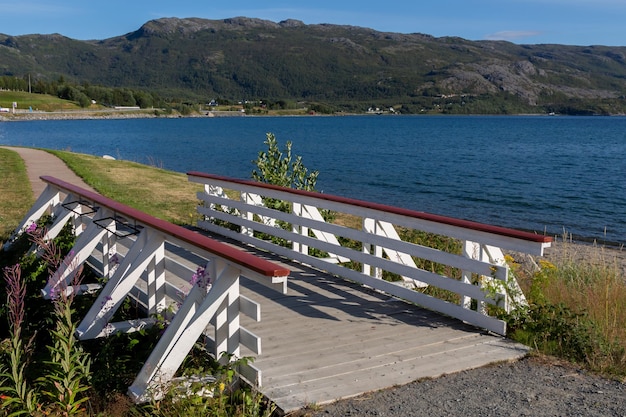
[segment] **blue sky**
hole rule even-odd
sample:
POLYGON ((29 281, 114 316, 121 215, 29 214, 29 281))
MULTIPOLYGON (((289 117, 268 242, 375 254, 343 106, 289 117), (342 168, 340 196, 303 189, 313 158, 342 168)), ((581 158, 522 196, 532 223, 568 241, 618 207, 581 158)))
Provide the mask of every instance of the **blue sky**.
POLYGON ((312 1, 234 0, 168 0, 109 0, 102 1, 80 0, 0 0, 0 33, 11 35, 59 33, 74 39, 103 39, 125 34, 136 30, 147 21, 163 17, 197 17, 211 19, 220 19, 237 16, 256 17, 277 22, 290 18, 301 20, 308 24, 319 23, 343 24, 367 27, 382 31, 409 33, 419 32, 436 36, 457 36, 471 40, 501 39, 524 44, 551 43, 575 45, 603 45, 626 46, 626 0, 437 0, 433 1, 405 0, 316 0, 312 1))

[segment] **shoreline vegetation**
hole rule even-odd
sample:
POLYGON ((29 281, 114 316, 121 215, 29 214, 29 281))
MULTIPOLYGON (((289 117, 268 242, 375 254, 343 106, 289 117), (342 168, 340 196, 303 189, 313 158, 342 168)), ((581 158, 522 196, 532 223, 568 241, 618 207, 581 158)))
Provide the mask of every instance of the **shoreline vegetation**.
POLYGON ((60 111, 36 111, 30 112, 26 111, 22 111, 14 113, 6 113, 0 114, 0 121, 24 121, 47 120, 79 120, 102 119, 120 119, 143 118, 163 118, 218 117, 239 117, 248 116, 244 113, 235 111, 215 111, 209 110, 200 113, 196 112, 190 114, 184 115, 177 112, 168 112, 163 109, 105 109, 101 110, 82 110, 60 111))
MULTIPOLYGON (((312 105, 308 106, 302 105, 292 108, 278 109, 270 109, 258 103, 254 105, 250 104, 200 105, 170 104, 165 107, 154 106, 147 108, 142 108, 138 106, 106 106, 94 103, 86 107, 82 107, 76 102, 45 94, 31 93, 20 91, 6 91, 0 90, 0 122, 21 121, 58 120, 125 119, 138 118, 185 118, 226 117, 301 116, 364 116, 431 115, 443 116, 446 114, 434 113, 401 113, 392 109, 371 108, 358 111, 329 110, 317 111, 318 106, 312 105), (13 108, 11 103, 15 103, 17 107, 13 108)), ((555 116, 556 114, 547 114, 539 113, 511 113, 507 115, 528 116, 555 116)), ((504 115, 502 114, 484 114, 465 114, 469 116, 504 115)))

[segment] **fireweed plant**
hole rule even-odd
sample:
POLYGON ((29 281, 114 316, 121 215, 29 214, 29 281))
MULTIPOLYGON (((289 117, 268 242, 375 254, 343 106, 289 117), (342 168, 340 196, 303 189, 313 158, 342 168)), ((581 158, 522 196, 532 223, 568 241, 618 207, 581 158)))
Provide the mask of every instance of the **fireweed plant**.
MULTIPOLYGON (((26 230, 24 234, 32 245, 29 252, 21 258, 20 262, 2 269, 7 291, 7 304, 9 328, 9 343, 2 353, 1 371, 0 376, 2 380, 0 411, 8 415, 41 414, 75 415, 85 411, 81 406, 89 399, 85 392, 88 390, 90 358, 77 343, 75 336, 75 325, 72 319, 74 295, 64 284, 53 286, 54 290, 51 294, 52 302, 52 322, 48 332, 31 329, 29 335, 24 323, 31 322, 32 317, 28 317, 26 308, 28 283, 38 283, 42 274, 50 275, 64 262, 71 262, 72 254, 62 249, 67 247, 67 234, 72 232, 70 226, 66 226, 64 236, 57 240, 45 240, 46 230, 33 222, 26 230), (37 349, 36 342, 45 339, 37 335, 48 333, 44 353, 37 349), (22 262, 27 267, 22 270, 22 262)), ((80 272, 75 275, 73 285, 79 285, 80 272)), ((41 307, 45 303, 37 302, 37 306, 41 307)), ((31 296, 28 306, 33 305, 31 296)), ((29 308, 31 313, 36 308, 29 308)))
POLYGON ((23 327, 25 316, 25 308, 24 303, 26 292, 26 287, 21 277, 21 267, 19 263, 13 266, 3 268, 3 275, 7 285, 7 298, 9 325, 9 342, 2 347, 2 362, 0 362, 0 412, 11 411, 12 415, 33 414, 37 409, 38 396, 26 381, 25 369, 29 361, 34 335, 24 345, 23 336, 23 327))

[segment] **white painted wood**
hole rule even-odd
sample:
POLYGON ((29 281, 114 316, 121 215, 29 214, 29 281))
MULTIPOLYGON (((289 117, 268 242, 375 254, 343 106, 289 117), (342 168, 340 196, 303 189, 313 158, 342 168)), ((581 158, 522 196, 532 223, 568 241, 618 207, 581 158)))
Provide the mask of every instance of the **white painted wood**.
POLYGON ((241 326, 239 329, 239 335, 241 343, 244 346, 255 354, 259 356, 262 352, 261 345, 261 338, 241 326))
POLYGON ((209 182, 214 186, 218 186, 228 189, 233 189, 245 192, 260 194, 266 197, 281 199, 309 205, 322 209, 326 209, 354 215, 360 217, 369 217, 377 220, 386 221, 395 225, 453 237, 462 240, 476 241, 504 249, 526 253, 533 255, 541 255, 544 248, 549 247, 550 243, 540 244, 528 241, 465 228, 421 219, 411 218, 393 213, 389 213, 320 198, 292 194, 288 190, 284 191, 276 189, 264 189, 246 184, 239 184, 223 179, 209 179, 188 174, 189 181, 204 184, 209 182))
MULTIPOLYGON (((464 283, 426 271, 418 269, 414 269, 380 257, 373 256, 367 253, 361 253, 345 247, 337 248, 325 242, 321 242, 309 237, 299 236, 298 239, 309 242, 309 246, 314 246, 325 251, 335 250, 340 255, 365 264, 375 264, 391 272, 410 277, 422 282, 458 293, 467 293, 490 302, 480 288, 470 283, 464 283)), ((321 259, 295 252, 288 248, 281 247, 270 242, 261 240, 253 237, 240 236, 235 232, 214 225, 208 222, 198 222, 199 227, 234 239, 238 239, 250 244, 307 264, 314 265, 320 269, 330 271, 330 267, 326 267, 327 263, 321 259)), ((287 239, 291 233, 283 229, 276 229, 273 235, 287 239)), ((343 272, 352 274, 348 268, 339 267, 331 269, 341 276, 345 276, 343 272)), ((258 225, 256 229, 268 233, 273 230, 263 225, 258 225)), ((217 217, 224 216, 220 212, 217 217)))
POLYGON ((55 292, 63 291, 69 287, 81 265, 86 261, 102 238, 107 234, 107 230, 100 227, 94 223, 91 223, 84 232, 77 239, 71 251, 67 254, 54 274, 50 276, 46 285, 42 292, 44 298, 49 299, 53 296, 55 292))
MULTIPOLYGON (((325 223, 316 225, 314 221, 307 219, 299 219, 290 214, 264 208, 254 208, 266 215, 272 214, 278 219, 290 223, 298 222, 311 228, 318 227, 326 232, 346 238, 388 248, 397 251, 407 253, 418 258, 428 259, 434 262, 446 264, 461 269, 470 269, 482 275, 490 274, 492 265, 481 261, 475 262, 469 258, 444 252, 439 250, 381 236, 366 232, 337 225, 325 223)), ((297 240, 303 242, 307 237, 296 236, 292 234, 284 234, 282 230, 264 227, 258 223, 250 222, 225 213, 214 213, 203 207, 198 207, 198 212, 208 217, 213 215, 217 218, 270 234, 274 234, 289 240, 297 240)), ((497 276, 504 279, 503 270, 498 270, 497 276)), ((317 247, 316 241, 310 241, 309 246, 317 247)), ((326 250, 331 250, 332 246, 325 245, 326 250)), ((338 247, 334 250, 340 251, 346 248, 338 247)), ((219 234, 219 229, 213 229, 212 231, 219 234)), ((208 222, 203 222, 204 226, 208 222)))
POLYGON ((258 322, 261 321, 261 313, 260 304, 243 295, 239 295, 239 308, 240 312, 258 322))
MULTIPOLYGON (((322 215, 316 207, 309 205, 300 204, 301 208, 300 217, 313 220, 319 224, 324 224, 326 223, 322 215)), ((317 239, 337 246, 341 246, 337 238, 334 234, 319 229, 311 228, 312 232, 317 239)), ((344 257, 338 256, 334 253, 330 253, 329 258, 337 262, 347 262, 350 260, 344 257)), ((306 233, 300 233, 304 235, 306 233)))
POLYGON ((225 193, 199 193, 197 197, 205 203, 197 209, 207 219, 198 223, 201 228, 226 236, 348 278, 353 279, 380 290, 398 285, 385 283, 381 280, 383 270, 400 275, 411 290, 431 285, 457 293, 462 299, 457 307, 426 296, 400 293, 396 290, 389 293, 426 306, 437 306, 441 312, 503 334, 505 330, 504 322, 486 316, 487 312, 486 304, 494 304, 506 308, 510 306, 506 285, 512 284, 504 258, 496 256, 504 248, 539 254, 550 243, 541 243, 459 226, 455 223, 439 223, 432 220, 381 211, 363 206, 354 206, 340 201, 293 193, 286 189, 258 187, 250 182, 242 183, 221 178, 217 179, 189 175, 189 181, 210 184, 214 188, 234 190, 243 196, 240 201, 229 199, 225 193), (465 241, 462 256, 402 241, 399 237, 395 226, 450 236, 465 241), (320 214, 321 209, 338 211, 363 218, 363 231, 326 223, 320 214), (462 280, 458 281, 417 268, 413 258, 425 259, 461 270, 462 280), (341 257, 342 262, 349 260, 362 263, 362 270, 359 274, 338 264, 333 268, 326 262, 308 255, 310 247, 341 257), (285 213, 262 206, 263 198, 274 198, 289 201, 293 208, 292 213, 285 213), (292 243, 292 250, 253 237, 253 231, 269 234, 292 243), (210 223, 211 217, 240 226, 246 233, 239 235, 210 223), (362 242, 361 253, 339 245, 338 236, 362 242), (291 231, 269 226, 268 218, 292 224, 291 231), (207 208, 217 205, 232 207, 232 213, 216 212, 207 208), (308 236, 308 230, 317 231, 313 237, 308 236), (238 216, 238 212, 245 212, 246 216, 238 216))
MULTIPOLYGON (((162 397, 169 387, 169 382, 189 351, 202 334, 205 328, 213 316, 217 314, 223 302, 229 300, 232 290, 238 291, 239 277, 237 271, 224 271, 214 283, 209 292, 205 294, 203 289, 198 286, 194 287, 161 338, 128 391, 135 402, 143 402, 162 397)), ((224 344, 220 341, 216 344, 220 347, 224 344)))
POLYGON ((52 209, 59 204, 60 198, 60 190, 52 186, 48 185, 40 195, 15 230, 4 244, 3 249, 8 250, 30 225, 37 222, 44 214, 52 209))
POLYGON ((109 323, 111 318, 122 304, 127 296, 135 286, 137 281, 154 258, 155 254, 163 246, 164 241, 154 234, 144 231, 139 235, 122 263, 100 293, 96 300, 77 328, 77 333, 81 340, 95 338, 109 323))
POLYGON ((52 216, 53 220, 52 225, 48 226, 45 234, 42 238, 46 241, 53 239, 59 234, 67 222, 71 219, 75 219, 76 215, 75 211, 80 207, 77 202, 69 203, 76 198, 72 195, 68 195, 61 204, 69 207, 66 209, 60 205, 56 207, 52 216))
MULTIPOLYGON (((390 260, 409 266, 413 268, 417 268, 413 259, 408 253, 389 248, 382 248, 390 260)), ((391 223, 380 221, 376 221, 375 234, 382 235, 394 241, 401 241, 400 237, 391 223)), ((428 286, 424 283, 404 276, 402 278, 413 287, 423 288, 428 286)))

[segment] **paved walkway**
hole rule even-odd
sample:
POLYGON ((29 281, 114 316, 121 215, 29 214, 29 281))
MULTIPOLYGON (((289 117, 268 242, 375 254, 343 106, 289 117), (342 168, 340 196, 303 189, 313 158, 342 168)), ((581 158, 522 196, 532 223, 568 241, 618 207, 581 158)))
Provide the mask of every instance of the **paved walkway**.
POLYGON ((61 159, 48 152, 32 148, 14 147, 9 147, 3 146, 1 147, 18 153, 25 163, 33 194, 36 199, 45 188, 46 184, 40 178, 40 176, 49 175, 94 192, 95 190, 89 186, 71 170, 67 166, 61 159))

